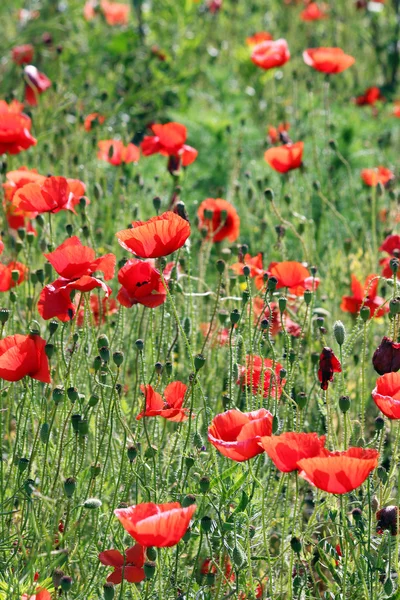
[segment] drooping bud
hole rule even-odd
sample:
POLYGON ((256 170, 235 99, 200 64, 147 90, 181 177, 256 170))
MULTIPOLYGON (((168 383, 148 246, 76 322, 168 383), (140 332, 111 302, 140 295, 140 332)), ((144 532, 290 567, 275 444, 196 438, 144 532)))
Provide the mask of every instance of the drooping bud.
POLYGON ((380 375, 384 375, 385 373, 396 372, 400 370, 400 343, 396 343, 392 340, 385 336, 378 347, 375 351, 372 358, 372 363, 376 372, 380 375))

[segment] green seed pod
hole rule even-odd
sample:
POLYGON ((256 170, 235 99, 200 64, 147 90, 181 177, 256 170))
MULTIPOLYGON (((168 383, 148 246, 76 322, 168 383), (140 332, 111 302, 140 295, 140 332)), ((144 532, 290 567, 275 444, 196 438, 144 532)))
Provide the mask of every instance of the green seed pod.
POLYGON ((284 297, 280 297, 278 300, 279 311, 282 313, 285 311, 287 304, 287 299, 284 297))
POLYGON ((135 344, 138 351, 143 351, 144 347, 144 341, 141 339, 137 339, 139 340, 136 340, 135 344))
POLYGON ((12 289, 10 292, 10 300, 13 304, 14 303, 17 301, 17 295, 12 289))
POLYGON ((73 579, 70 577, 65 575, 61 578, 60 585, 60 586, 63 592, 67 592, 71 589, 73 584, 73 579))
POLYGON ((110 354, 109 347, 104 346, 99 349, 99 354, 101 358, 104 363, 108 363, 110 359, 110 354))
POLYGON ((73 235, 73 228, 72 224, 67 224, 65 227, 67 235, 70 237, 73 235))
POLYGON ((0 322, 3 324, 5 324, 8 320, 11 313, 10 309, 2 308, 0 310, 0 322))
POLYGON ((360 310, 360 316, 364 323, 370 318, 370 308, 366 306, 363 306, 360 310))
POLYGON ((210 487, 210 481, 209 477, 205 476, 202 476, 199 482, 199 486, 201 493, 205 494, 206 493, 207 493, 210 487))
POLYGON ((103 594, 104 600, 113 600, 115 595, 115 587, 113 583, 111 582, 105 582, 103 586, 103 594))
POLYGON ((51 279, 52 277, 52 265, 49 263, 45 263, 44 267, 45 277, 47 279, 51 279))
POLYGON ((350 398, 347 396, 341 396, 339 399, 339 407, 342 413, 345 414, 349 410, 351 405, 350 398))
POLYGON ((157 549, 153 547, 148 547, 146 550, 146 554, 149 561, 156 561, 157 557, 157 549))
POLYGON ((390 315, 395 316, 399 314, 400 314, 400 299, 398 296, 397 298, 391 299, 389 303, 389 309, 390 315))
POLYGON ((298 537, 293 537, 290 542, 291 546, 292 549, 295 553, 300 554, 302 547, 301 542, 298 537))
POLYGON ((172 362, 168 361, 165 364, 165 369, 168 377, 172 376, 173 366, 172 362))
POLYGON ((206 585, 208 586, 212 586, 215 584, 216 574, 211 572, 210 572, 206 574, 206 585))
POLYGON ((196 449, 200 449, 203 445, 203 441, 201 435, 197 432, 195 432, 193 436, 193 444, 196 449))
POLYGON ((380 480, 383 484, 386 484, 388 477, 387 471, 386 470, 383 466, 379 466, 377 469, 377 474, 380 480))
POLYGON ((201 354, 197 354, 194 358, 194 364, 196 371, 199 371, 204 365, 206 361, 205 357, 201 354))
POLYGON ((31 272, 30 276, 30 280, 33 285, 35 285, 36 284, 38 280, 37 273, 35 272, 31 272))
POLYGON ((339 320, 335 322, 333 326, 333 330, 334 336, 339 346, 343 345, 346 338, 346 331, 343 323, 339 320))
POLYGON ((132 463, 135 459, 138 453, 137 447, 134 445, 132 445, 127 448, 127 453, 129 461, 132 463))
POLYGON ((249 301, 250 297, 250 293, 248 289, 247 289, 242 292, 242 301, 244 305, 249 301))
POLYGON ((53 356, 55 351, 55 346, 52 344, 46 344, 45 347, 45 351, 46 355, 50 360, 53 356))
POLYGON ((93 363, 93 367, 96 372, 100 369, 102 362, 102 361, 100 356, 96 356, 94 359, 93 363))
POLYGON ((30 245, 30 246, 34 243, 35 239, 35 234, 32 232, 27 232, 27 237, 26 235, 28 245, 30 245))
POLYGON ((375 429, 376 431, 380 431, 384 428, 385 422, 383 418, 384 417, 378 416, 375 420, 375 429))
POLYGON ((185 457, 185 464, 188 470, 193 467, 193 466, 195 462, 192 456, 189 456, 185 457))
POLYGON ((148 561, 144 563, 144 571, 146 579, 151 579, 154 577, 156 570, 156 563, 152 561, 148 561))
POLYGON ((67 497, 67 498, 71 498, 74 494, 76 489, 76 479, 72 477, 68 477, 64 482, 64 492, 67 497))
POLYGON ((97 405, 99 401, 99 396, 95 394, 92 394, 89 399, 88 403, 90 407, 93 407, 97 405))
POLYGON ((104 334, 101 334, 97 339, 97 347, 99 350, 104 347, 110 348, 109 347, 109 341, 108 337, 104 334))
POLYGON ((182 538, 182 540, 186 543, 188 543, 190 541, 191 537, 191 531, 189 527, 188 529, 182 538))
POLYGON ((43 444, 45 444, 48 442, 49 438, 50 431, 50 427, 49 423, 43 423, 40 429, 40 439, 43 444))
POLYGON ((211 531, 212 525, 212 519, 208 516, 203 516, 200 522, 201 528, 203 531, 207 533, 211 531))
POLYGON ((236 545, 233 549, 232 556, 232 561, 235 566, 239 569, 246 563, 246 556, 243 550, 240 545, 236 545))
POLYGON ((72 403, 75 403, 77 399, 78 401, 79 395, 78 391, 75 387, 71 387, 67 389, 67 395, 69 399, 72 403))
POLYGON ((225 261, 221 259, 218 259, 216 263, 216 267, 219 274, 223 274, 225 270, 226 266, 225 261))
POLYGON ((234 325, 238 323, 240 319, 240 313, 238 309, 233 309, 233 310, 230 315, 230 320, 232 325, 234 325))
POLYGON ((18 462, 18 469, 21 474, 23 472, 28 468, 29 464, 29 459, 22 457, 21 457, 18 462))
POLYGON ((272 429, 272 433, 275 434, 279 429, 279 419, 277 415, 273 416, 272 429))
POLYGON ((71 421, 73 429, 74 432, 77 433, 79 432, 79 423, 82 419, 81 415, 79 414, 73 414, 71 417, 71 421))
POLYGON ((394 257, 395 258, 391 258, 389 263, 391 270, 393 274, 397 274, 399 267, 400 262, 399 259, 394 257))
POLYGON ((304 293, 303 298, 304 296, 304 300, 307 306, 311 304, 313 294, 312 291, 308 290, 305 290, 304 293))
POLYGON ((50 320, 48 327, 50 334, 50 336, 53 336, 57 330, 59 325, 57 321, 52 320, 51 322, 50 320))
POLYGON ((114 364, 118 367, 119 367, 123 364, 124 358, 124 353, 120 351, 115 351, 112 356, 114 364))
POLYGON ((190 494, 184 497, 182 501, 182 507, 186 508, 196 503, 196 498, 194 495, 190 494))
POLYGON ((185 333, 186 336, 189 337, 191 333, 191 320, 189 317, 185 317, 183 321, 183 329, 185 333))
POLYGON ((84 436, 88 435, 89 431, 89 423, 87 419, 81 419, 78 423, 78 432, 80 436, 84 436))
POLYGON ((96 498, 89 498, 84 502, 83 507, 90 510, 94 510, 100 508, 102 505, 102 501, 96 498))
POLYGON ((97 477, 101 472, 101 465, 99 464, 92 464, 90 467, 90 472, 91 476, 93 479, 97 477))
POLYGON ((268 284, 267 288, 270 293, 273 293, 277 287, 278 281, 276 277, 273 276, 268 279, 268 284))
POLYGON ((251 272, 250 268, 246 265, 243 268, 243 274, 247 279, 250 276, 251 272))
POLYGON ((53 401, 57 404, 58 404, 63 401, 65 393, 64 389, 62 387, 58 386, 54 388, 52 392, 53 401))
POLYGON ((274 197, 274 193, 272 189, 270 188, 266 188, 264 191, 264 196, 267 201, 273 201, 274 197))
POLYGON ((307 403, 307 397, 305 393, 303 392, 299 392, 296 397, 296 402, 299 408, 301 409, 305 408, 305 407, 307 403))

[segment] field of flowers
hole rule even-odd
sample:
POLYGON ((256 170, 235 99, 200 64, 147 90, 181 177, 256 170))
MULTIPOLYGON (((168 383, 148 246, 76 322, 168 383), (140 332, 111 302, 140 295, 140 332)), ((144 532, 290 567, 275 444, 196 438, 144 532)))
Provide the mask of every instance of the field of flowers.
POLYGON ((0 192, 1 196, 0 255, 0 600, 256 600, 400 600, 400 288, 398 282, 400 251, 400 0, 131 0, 4 0, 0 4, 0 192))

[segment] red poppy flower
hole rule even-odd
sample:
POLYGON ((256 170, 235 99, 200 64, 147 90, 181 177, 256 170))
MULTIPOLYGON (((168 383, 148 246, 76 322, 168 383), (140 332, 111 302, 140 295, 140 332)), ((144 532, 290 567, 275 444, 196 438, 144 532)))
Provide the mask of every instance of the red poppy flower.
POLYGON ((102 271, 106 280, 113 278, 116 259, 113 254, 108 254, 96 259, 94 250, 81 244, 80 240, 75 236, 69 238, 55 250, 45 256, 59 275, 61 276, 52 283, 45 286, 40 295, 38 303, 39 314, 46 320, 56 316, 63 321, 70 321, 76 313, 76 307, 69 297, 73 289, 82 293, 89 292, 96 288, 102 288, 107 298, 111 293, 111 289, 101 280, 92 275, 97 271, 102 271))
POLYGON ((400 256, 400 235, 393 234, 386 237, 384 241, 378 250, 386 252, 392 256, 400 256))
POLYGON ((31 121, 28 116, 18 111, 9 110, 10 106, 5 103, 0 106, 0 154, 6 153, 11 154, 17 154, 24 150, 26 150, 38 142, 30 133, 31 125, 31 121))
POLYGON ((250 36, 246 38, 246 42, 247 46, 252 47, 257 45, 265 41, 269 41, 273 39, 271 34, 267 32, 263 31, 259 32, 257 32, 251 36, 250 36))
POLYGON ((104 116, 97 112, 87 115, 84 121, 84 128, 87 132, 91 131, 94 122, 98 122, 101 126, 105 121, 105 116, 104 116))
POLYGON ((280 173, 285 173, 291 170, 301 167, 304 144, 303 142, 297 142, 293 144, 287 144, 269 149, 265 151, 264 156, 265 161, 276 171, 280 173))
POLYGON ((384 186, 390 181, 394 178, 394 173, 387 168, 380 166, 374 169, 365 169, 361 171, 361 176, 364 182, 367 186, 374 187, 380 184, 384 186))
MULTIPOLYGON (((263 314, 262 318, 269 320, 269 333, 274 336, 278 334, 282 330, 281 319, 281 312, 277 303, 275 302, 270 303, 269 306, 264 303, 263 299, 259 297, 255 297, 253 300, 253 305, 254 319, 256 323, 261 322, 260 315, 263 314)), ((285 310, 282 316, 285 331, 292 337, 299 337, 301 333, 301 326, 290 318, 285 310)))
POLYGON ((262 437, 271 435, 273 418, 272 414, 263 408, 252 412, 244 413, 236 409, 232 409, 216 416, 209 427, 208 432, 208 440, 221 454, 229 458, 238 462, 246 461, 263 452, 258 443, 262 437))
POLYGON ((300 16, 301 20, 306 21, 304 22, 310 21, 314 21, 324 19, 328 17, 325 11, 319 7, 317 3, 312 2, 307 5, 307 7, 301 12, 300 16))
POLYGON ((25 211, 11 203, 17 190, 29 183, 34 183, 43 184, 46 178, 38 173, 35 169, 30 170, 25 167, 20 167, 18 170, 6 172, 6 181, 2 184, 4 192, 3 205, 9 227, 12 229, 17 229, 21 227, 26 227, 30 231, 36 232, 30 223, 26 224, 27 219, 31 220, 37 216, 37 212, 25 211))
POLYGON ((319 48, 314 48, 308 49, 303 52, 303 58, 305 63, 315 69, 315 70, 329 74, 334 74, 339 73, 347 69, 354 64, 355 60, 352 56, 345 54, 343 50, 339 48, 329 48, 321 47, 319 48))
POLYGON ((145 222, 137 221, 132 223, 132 228, 120 231, 116 235, 121 246, 130 252, 142 258, 157 258, 166 256, 171 254, 183 246, 190 235, 190 225, 186 220, 171 211, 168 211, 158 216, 154 217, 145 222))
POLYGON ((311 458, 320 455, 325 443, 325 436, 320 437, 315 433, 305 433, 287 432, 277 436, 273 436, 262 437, 259 444, 268 455, 278 469, 282 472, 291 472, 298 469, 298 461, 304 458, 311 458))
MULTIPOLYGON (((94 321, 96 325, 103 324, 107 322, 107 317, 111 316, 118 312, 118 306, 114 298, 107 298, 105 297, 100 300, 97 293, 91 294, 89 299, 90 311, 94 321)), ((85 311, 84 307, 81 307, 77 315, 77 323, 78 327, 82 327, 84 323, 84 317, 85 311)))
POLYGON ((242 262, 237 262, 229 267, 238 275, 243 275, 243 269, 246 265, 250 270, 250 277, 255 279, 255 284, 258 290, 264 288, 264 281, 263 279, 265 272, 263 268, 263 258, 261 253, 253 257, 250 254, 246 253, 244 257, 242 262))
POLYGON ((0 340, 0 378, 12 382, 18 381, 27 376, 44 383, 51 383, 48 360, 44 349, 47 342, 39 336, 34 334, 26 335, 15 334, 0 340))
POLYGON ((400 103, 398 100, 395 104, 393 115, 398 118, 400 118, 400 103))
POLYGON ((385 336, 382 340, 379 346, 375 351, 372 360, 373 365, 375 370, 381 375, 388 373, 395 372, 400 370, 400 343, 396 343, 392 340, 385 336))
POLYGON ((169 168, 170 172, 178 171, 180 166, 186 167, 193 163, 196 159, 198 154, 197 150, 186 144, 187 134, 187 128, 183 125, 175 122, 171 122, 166 124, 153 124, 150 128, 154 134, 153 136, 145 136, 141 144, 141 149, 144 156, 149 156, 158 153, 176 160, 172 162, 169 168))
POLYGON ((13 204, 16 209, 25 213, 31 212, 39 214, 48 212, 53 213, 57 213, 61 210, 69 210, 75 213, 76 198, 67 179, 63 177, 56 177, 52 176, 45 179, 43 184, 35 183, 29 183, 18 189, 13 196, 13 204))
POLYGON ((254 47, 251 56, 252 63, 265 70, 282 66, 290 60, 290 53, 286 39, 279 39, 275 41, 267 40, 262 42, 254 47))
POLYGON ((137 505, 122 509, 115 509, 114 513, 120 521, 125 530, 138 542, 146 547, 170 547, 176 545, 186 533, 191 519, 197 507, 194 505, 184 508, 177 502, 161 504, 155 504, 150 502, 137 505))
POLYGON ((208 229, 208 236, 215 242, 219 242, 227 238, 230 242, 234 242, 239 237, 240 219, 235 208, 226 200, 218 198, 217 199, 209 198, 200 203, 197 213, 199 220, 199 229, 208 229), (209 218, 207 214, 208 213, 212 216, 209 218))
POLYGON ((107 581, 116 585, 121 583, 123 579, 131 583, 139 583, 145 579, 145 575, 143 567, 144 563, 144 549, 142 545, 137 543, 134 546, 127 549, 124 556, 119 551, 114 549, 101 552, 98 558, 103 565, 114 567, 114 571, 107 577, 107 581))
MULTIPOLYGON (((205 558, 202 562, 200 569, 200 573, 203 575, 212 574, 217 574, 217 568, 216 563, 220 561, 209 558, 205 558)), ((229 581, 234 582, 236 578, 232 566, 232 564, 228 556, 226 556, 224 562, 224 575, 226 580, 229 581)))
POLYGON ((12 48, 12 60, 18 65, 28 64, 32 62, 34 53, 34 47, 30 44, 23 44, 25 45, 20 45, 12 48))
POLYGON ((124 163, 126 164, 139 161, 140 155, 140 149, 132 143, 128 143, 126 147, 120 140, 103 140, 98 142, 99 151, 97 155, 98 159, 103 160, 115 166, 118 166, 124 163))
POLYGON ((325 347, 322 351, 320 355, 319 364, 318 377, 321 384, 321 389, 326 390, 328 389, 328 384, 333 381, 333 377, 334 373, 339 373, 342 371, 340 362, 334 354, 331 348, 325 347))
POLYGON ((364 287, 354 275, 351 276, 351 290, 353 294, 352 296, 343 296, 340 308, 345 312, 349 312, 353 314, 358 314, 362 306, 370 307, 370 318, 375 317, 380 317, 389 311, 388 305, 382 306, 386 300, 377 295, 377 293, 379 278, 376 274, 371 274, 366 279, 364 287))
POLYGON ((355 98, 355 103, 360 106, 369 105, 373 106, 376 102, 380 100, 385 100, 381 93, 380 89, 375 86, 367 89, 363 94, 355 98))
POLYGON ((223 0, 208 0, 207 5, 207 10, 212 14, 216 14, 221 10, 223 2, 223 0))
POLYGON ((301 459, 298 463, 299 468, 301 469, 300 476, 319 489, 334 494, 342 494, 350 492, 359 487, 366 479, 371 471, 377 467, 378 463, 379 454, 376 450, 357 447, 358 448, 350 448, 346 451, 342 452, 327 452, 326 456, 301 459))
POLYGON ((164 391, 164 401, 161 395, 154 390, 151 385, 141 386, 141 390, 145 397, 146 405, 146 409, 137 415, 136 419, 139 420, 144 417, 153 417, 160 416, 170 421, 179 422, 186 420, 188 417, 188 409, 182 408, 187 389, 186 385, 179 381, 169 383, 164 391))
POLYGON ((0 292, 8 291, 12 288, 19 285, 27 278, 28 270, 26 266, 19 262, 12 261, 5 265, 0 263, 0 292), (19 277, 17 281, 12 280, 12 271, 19 271, 19 277))
POLYGON ((38 587, 34 595, 23 594, 21 597, 21 600, 52 600, 52 597, 49 591, 43 588, 38 587))
POLYGON ((237 383, 243 387, 249 387, 254 395, 258 394, 262 388, 264 398, 271 396, 280 398, 282 391, 282 386, 287 380, 280 380, 280 372, 283 367, 279 362, 274 363, 271 359, 262 359, 260 356, 246 355, 246 366, 240 368, 240 376, 237 383))
POLYGON ((276 144, 279 140, 283 141, 282 138, 286 136, 287 137, 287 133, 290 128, 290 124, 287 122, 281 123, 276 127, 269 125, 267 131, 268 135, 268 139, 271 144, 276 144))
POLYGON ((130 9, 130 5, 117 2, 110 2, 106 0, 101 0, 100 5, 101 10, 103 14, 108 25, 114 26, 115 25, 127 25, 129 21, 130 9))
POLYGON ((312 277, 306 267, 305 267, 300 263, 295 261, 271 262, 268 269, 269 277, 275 277, 278 281, 276 289, 287 288, 289 289, 289 293, 298 296, 302 296, 305 290, 310 290, 317 289, 320 279, 312 277))
POLYGON ((51 82, 49 78, 44 74, 38 71, 36 67, 32 65, 28 65, 24 68, 25 86, 25 102, 32 106, 36 106, 38 102, 38 96, 41 94, 51 86, 51 82))
POLYGON ((376 386, 372 392, 372 396, 375 403, 381 411, 386 416, 391 419, 400 419, 400 372, 391 373, 387 373, 378 378, 376 382, 376 386))
POLYGON ((161 280, 159 271, 155 269, 151 263, 142 261, 134 258, 128 261, 120 270, 118 274, 118 281, 122 286, 118 293, 117 300, 124 306, 129 308, 135 304, 141 304, 150 308, 154 308, 164 303, 167 297, 167 293, 161 280))

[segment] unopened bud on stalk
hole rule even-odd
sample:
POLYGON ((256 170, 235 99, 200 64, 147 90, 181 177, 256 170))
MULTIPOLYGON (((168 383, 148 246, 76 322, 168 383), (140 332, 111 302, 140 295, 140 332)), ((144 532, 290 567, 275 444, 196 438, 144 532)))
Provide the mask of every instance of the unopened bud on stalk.
POLYGON ((230 315, 230 320, 232 325, 234 325, 238 323, 240 319, 240 313, 238 309, 233 309, 233 310, 230 315))
POLYGON ((78 401, 79 395, 77 388, 73 387, 69 387, 67 390, 67 395, 69 399, 72 403, 76 402, 77 399, 78 401))
POLYGON ((342 413, 345 414, 350 408, 351 403, 350 402, 350 398, 347 396, 341 396, 339 399, 339 407, 342 413))
POLYGON ((303 392, 299 392, 296 397, 296 402, 299 408, 302 409, 306 406, 307 401, 307 397, 305 393, 303 392))
POLYGON ((67 235, 70 237, 73 235, 73 228, 72 224, 67 224, 65 228, 66 230, 67 235))
POLYGON ((127 452, 128 458, 131 463, 134 461, 137 455, 138 451, 136 446, 134 445, 132 445, 128 447, 127 452))
POLYGON ((100 369, 102 362, 102 361, 100 356, 96 356, 93 361, 93 367, 96 372, 100 369))
POLYGON ((287 303, 287 299, 284 297, 280 297, 278 300, 278 304, 280 312, 282 313, 285 311, 287 303))
POLYGON ((120 351, 115 351, 112 356, 114 364, 118 367, 119 367, 123 364, 124 358, 124 353, 120 351))
POLYGON ((386 470, 383 466, 379 466, 377 469, 377 473, 378 477, 383 484, 387 483, 388 475, 386 470))
POLYGON ((29 464, 29 459, 22 457, 21 457, 18 462, 18 469, 21 474, 23 472, 28 468, 29 464))
POLYGON ((370 317, 370 308, 366 306, 363 306, 360 310, 360 316, 364 323, 366 323, 370 317))
POLYGON ((216 261, 216 267, 219 274, 223 274, 225 270, 226 265, 224 260, 220 259, 216 261))
POLYGON ((152 561, 148 561, 144 563, 144 571, 146 579, 151 579, 154 577, 156 570, 156 563, 152 561))
POLYGON ((50 360, 53 356, 55 351, 55 346, 52 344, 46 344, 45 347, 45 351, 46 355, 50 360))
POLYGON ((78 433, 79 429, 78 431, 79 422, 80 422, 82 418, 80 414, 73 414, 71 417, 71 423, 73 428, 73 432, 78 433))
POLYGON ((311 290, 305 290, 304 295, 304 300, 307 306, 311 303, 312 298, 313 294, 312 294, 311 290))
POLYGON ((250 297, 250 293, 248 289, 247 289, 242 292, 242 300, 243 304, 245 304, 249 301, 250 297))
POLYGON ((99 350, 103 347, 109 347, 109 342, 108 338, 105 334, 101 334, 97 339, 97 346, 99 350))
POLYGON ((267 284, 268 291, 272 292, 270 293, 274 292, 278 283, 278 281, 276 277, 273 276, 268 279, 268 286, 267 284))
POLYGON ((15 269, 11 271, 11 277, 13 282, 17 282, 20 276, 20 272, 16 269, 15 269))
POLYGON ((59 326, 57 321, 50 321, 48 327, 50 335, 51 336, 53 336, 56 331, 57 331, 58 327, 59 326))
POLYGON ((76 489, 76 479, 72 477, 68 477, 64 482, 64 492, 67 497, 67 498, 71 498, 74 494, 76 489))
POLYGON ((89 423, 87 419, 81 419, 78 423, 78 431, 79 435, 83 437, 89 434, 89 423))
POLYGON ((302 547, 300 539, 296 537, 293 537, 291 540, 290 544, 292 549, 295 553, 300 554, 302 547))
POLYGON ((154 197, 153 200, 153 205, 155 210, 158 211, 160 210, 162 202, 160 197, 154 197))
POLYGON ((104 600, 113 600, 115 595, 115 587, 113 583, 111 582, 105 582, 103 586, 103 594, 104 600))
POLYGON ((182 501, 182 507, 186 508, 196 503, 196 498, 194 495, 190 494, 186 496, 185 496, 182 501))
POLYGON ((65 576, 62 577, 60 582, 60 586, 63 592, 68 592, 72 587, 73 583, 73 579, 70 577, 65 575, 65 576))
POLYGON ((4 308, 0 308, 0 322, 4 325, 8 320, 11 313, 12 312, 8 309, 4 308))
POLYGON ((243 268, 243 275, 248 278, 250 275, 251 271, 249 267, 250 266, 245 265, 243 268))
POLYGON ((396 298, 390 300, 389 305, 389 311, 392 316, 396 316, 396 315, 400 314, 400 297, 396 297, 396 298))
POLYGON ((207 493, 210 487, 210 481, 209 477, 205 476, 204 476, 200 478, 199 485, 200 490, 203 494, 207 493))
POLYGON ((274 193, 272 189, 270 188, 266 188, 264 191, 264 196, 267 201, 273 201, 274 199, 274 193))
POLYGON ((384 421, 383 417, 379 416, 375 418, 375 430, 377 431, 381 431, 384 427, 385 422, 384 421))
POLYGON ((57 404, 59 404, 64 398, 64 390, 62 387, 58 386, 54 388, 52 393, 53 401, 57 404))
POLYGON ((400 262, 399 259, 394 257, 395 258, 391 258, 389 263, 391 270, 393 274, 397 274, 399 267, 400 262))
POLYGON ((334 336, 339 346, 343 346, 346 336, 346 331, 343 323, 339 320, 335 322, 333 326, 333 330, 334 336))
POLYGON ((207 533, 211 531, 212 523, 212 519, 208 516, 203 516, 200 522, 201 528, 203 531, 207 533))
POLYGON ((141 339, 137 339, 139 340, 136 340, 135 344, 138 351, 143 351, 144 347, 144 341, 141 339))
POLYGON ((240 569, 246 562, 246 556, 243 550, 240 546, 236 545, 233 549, 232 556, 232 560, 235 566, 240 569))
POLYGON ((168 377, 170 377, 172 374, 173 369, 173 365, 171 361, 166 361, 165 365, 165 369, 168 377))
POLYGON ((104 363, 108 363, 110 359, 110 352, 109 347, 104 346, 99 349, 99 354, 101 358, 104 363))
POLYGON ((89 498, 84 502, 83 507, 90 510, 94 510, 100 508, 102 505, 102 501, 96 498, 89 498))
POLYGON ((201 354, 197 354, 194 358, 194 364, 196 371, 199 371, 204 365, 206 361, 205 357, 201 354))

